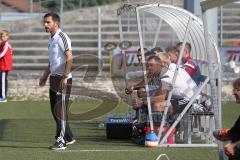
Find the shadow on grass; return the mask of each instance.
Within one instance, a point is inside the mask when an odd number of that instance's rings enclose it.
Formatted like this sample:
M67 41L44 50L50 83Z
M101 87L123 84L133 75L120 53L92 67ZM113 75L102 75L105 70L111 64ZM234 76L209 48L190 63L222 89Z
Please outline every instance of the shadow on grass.
M55 122L50 119L9 119L5 120L0 120L0 147L19 148L47 148L54 142L55 130ZM98 123L70 123L70 126L78 145L81 146L87 145L98 146L123 146L121 147L128 146L135 146L130 140L115 140L106 138L106 130L102 128L98 128Z
M55 126L53 121L49 119L8 119L4 120L0 120L0 141L3 142L14 142L18 143L22 142L31 143L44 143L49 142L49 139L55 135L51 134L55 132L54 131Z
M6 148L19 149L17 148L22 149L41 149L39 148L44 149L49 149L49 147L45 147L35 146L29 146L21 145L23 146L19 145L0 145L1 148Z
M2 136L3 138L4 129L7 124L7 120L0 120L0 140Z

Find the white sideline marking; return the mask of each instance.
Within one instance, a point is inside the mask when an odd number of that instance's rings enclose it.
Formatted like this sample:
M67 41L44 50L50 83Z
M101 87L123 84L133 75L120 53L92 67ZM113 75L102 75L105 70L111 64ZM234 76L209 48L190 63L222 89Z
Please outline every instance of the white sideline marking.
M147 150L119 150L115 149L117 150L62 150L57 152L143 152Z
M166 157L167 160L170 160L167 155L168 154L160 154L157 158L156 160L160 160L162 157Z

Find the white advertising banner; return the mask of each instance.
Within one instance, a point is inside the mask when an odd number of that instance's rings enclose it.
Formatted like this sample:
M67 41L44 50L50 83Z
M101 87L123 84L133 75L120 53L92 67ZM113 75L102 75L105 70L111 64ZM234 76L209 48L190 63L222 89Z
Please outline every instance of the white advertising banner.
M221 48L220 49L221 56L222 62L222 66L228 67L228 68L233 70L236 73L240 73L240 47L223 47Z

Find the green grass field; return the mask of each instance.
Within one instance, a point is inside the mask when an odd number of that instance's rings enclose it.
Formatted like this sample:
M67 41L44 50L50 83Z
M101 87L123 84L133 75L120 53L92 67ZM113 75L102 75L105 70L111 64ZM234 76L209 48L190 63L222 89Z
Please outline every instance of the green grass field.
M201 160L205 159L210 160L214 160L218 159L217 148L166 148L148 149L134 144L129 141L119 141L107 140L105 134L105 130L98 127L98 124L94 123L77 123L75 122L71 123L71 127L77 141L77 143L68 147L65 151L58 151L49 150L48 148L54 141L55 125L50 112L49 102L33 102L26 101L22 102L8 102L0 105L0 160L55 160L123 160L127 159L132 160L155 160L159 154L166 153L171 160ZM230 102L223 105L223 127L230 127L240 113L240 107L232 102ZM74 103L71 108L71 112L78 113L89 110L96 107L98 103L97 101L80 101L78 104ZM124 103L120 103L111 113L122 113L126 110L126 106ZM104 120L106 115L101 116L94 120Z

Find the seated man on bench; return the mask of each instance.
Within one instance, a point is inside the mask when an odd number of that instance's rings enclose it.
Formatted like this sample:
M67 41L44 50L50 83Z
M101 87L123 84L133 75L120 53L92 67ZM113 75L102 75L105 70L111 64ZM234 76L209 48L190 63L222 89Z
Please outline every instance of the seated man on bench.
M161 81L162 77L162 72L165 70L160 58L156 56L150 56L147 60L147 75L150 100L152 105L152 109L154 126L160 126L160 124L162 117L162 113L164 110L165 103L168 93L170 85L167 83ZM134 90L138 90L138 99L134 100L132 105L134 109L138 110L142 115L141 111L147 112L147 97L145 89L144 81L141 81L141 82L133 86L128 86L125 90L126 94L131 94ZM146 115L149 113L143 113ZM140 122L143 123L145 122Z
M190 76L184 69L179 67L177 73L175 82L173 86L172 92L171 103L174 109L174 113L178 113L182 112L182 111L188 103L192 96L196 93L199 88L192 78ZM171 63L169 55L165 53L160 53L158 55L163 63L167 65L168 69L167 70L164 74L165 78L162 79L162 82L172 84L173 78L174 78L175 70L177 69L177 65L175 63Z
M156 56L150 56L147 60L147 75L149 91L149 95L151 100L152 107L152 111L155 112L163 112L164 110L164 104L169 90L170 84L161 81L162 78L164 78L162 72L164 70L164 66L163 66L160 58ZM133 102L133 108L136 109L147 105L147 97L146 97L144 81L141 81L141 82L133 86L128 86L125 90L126 94L131 94L133 90L138 90L139 96L140 95L139 98ZM142 92L141 95L140 94L140 92Z

